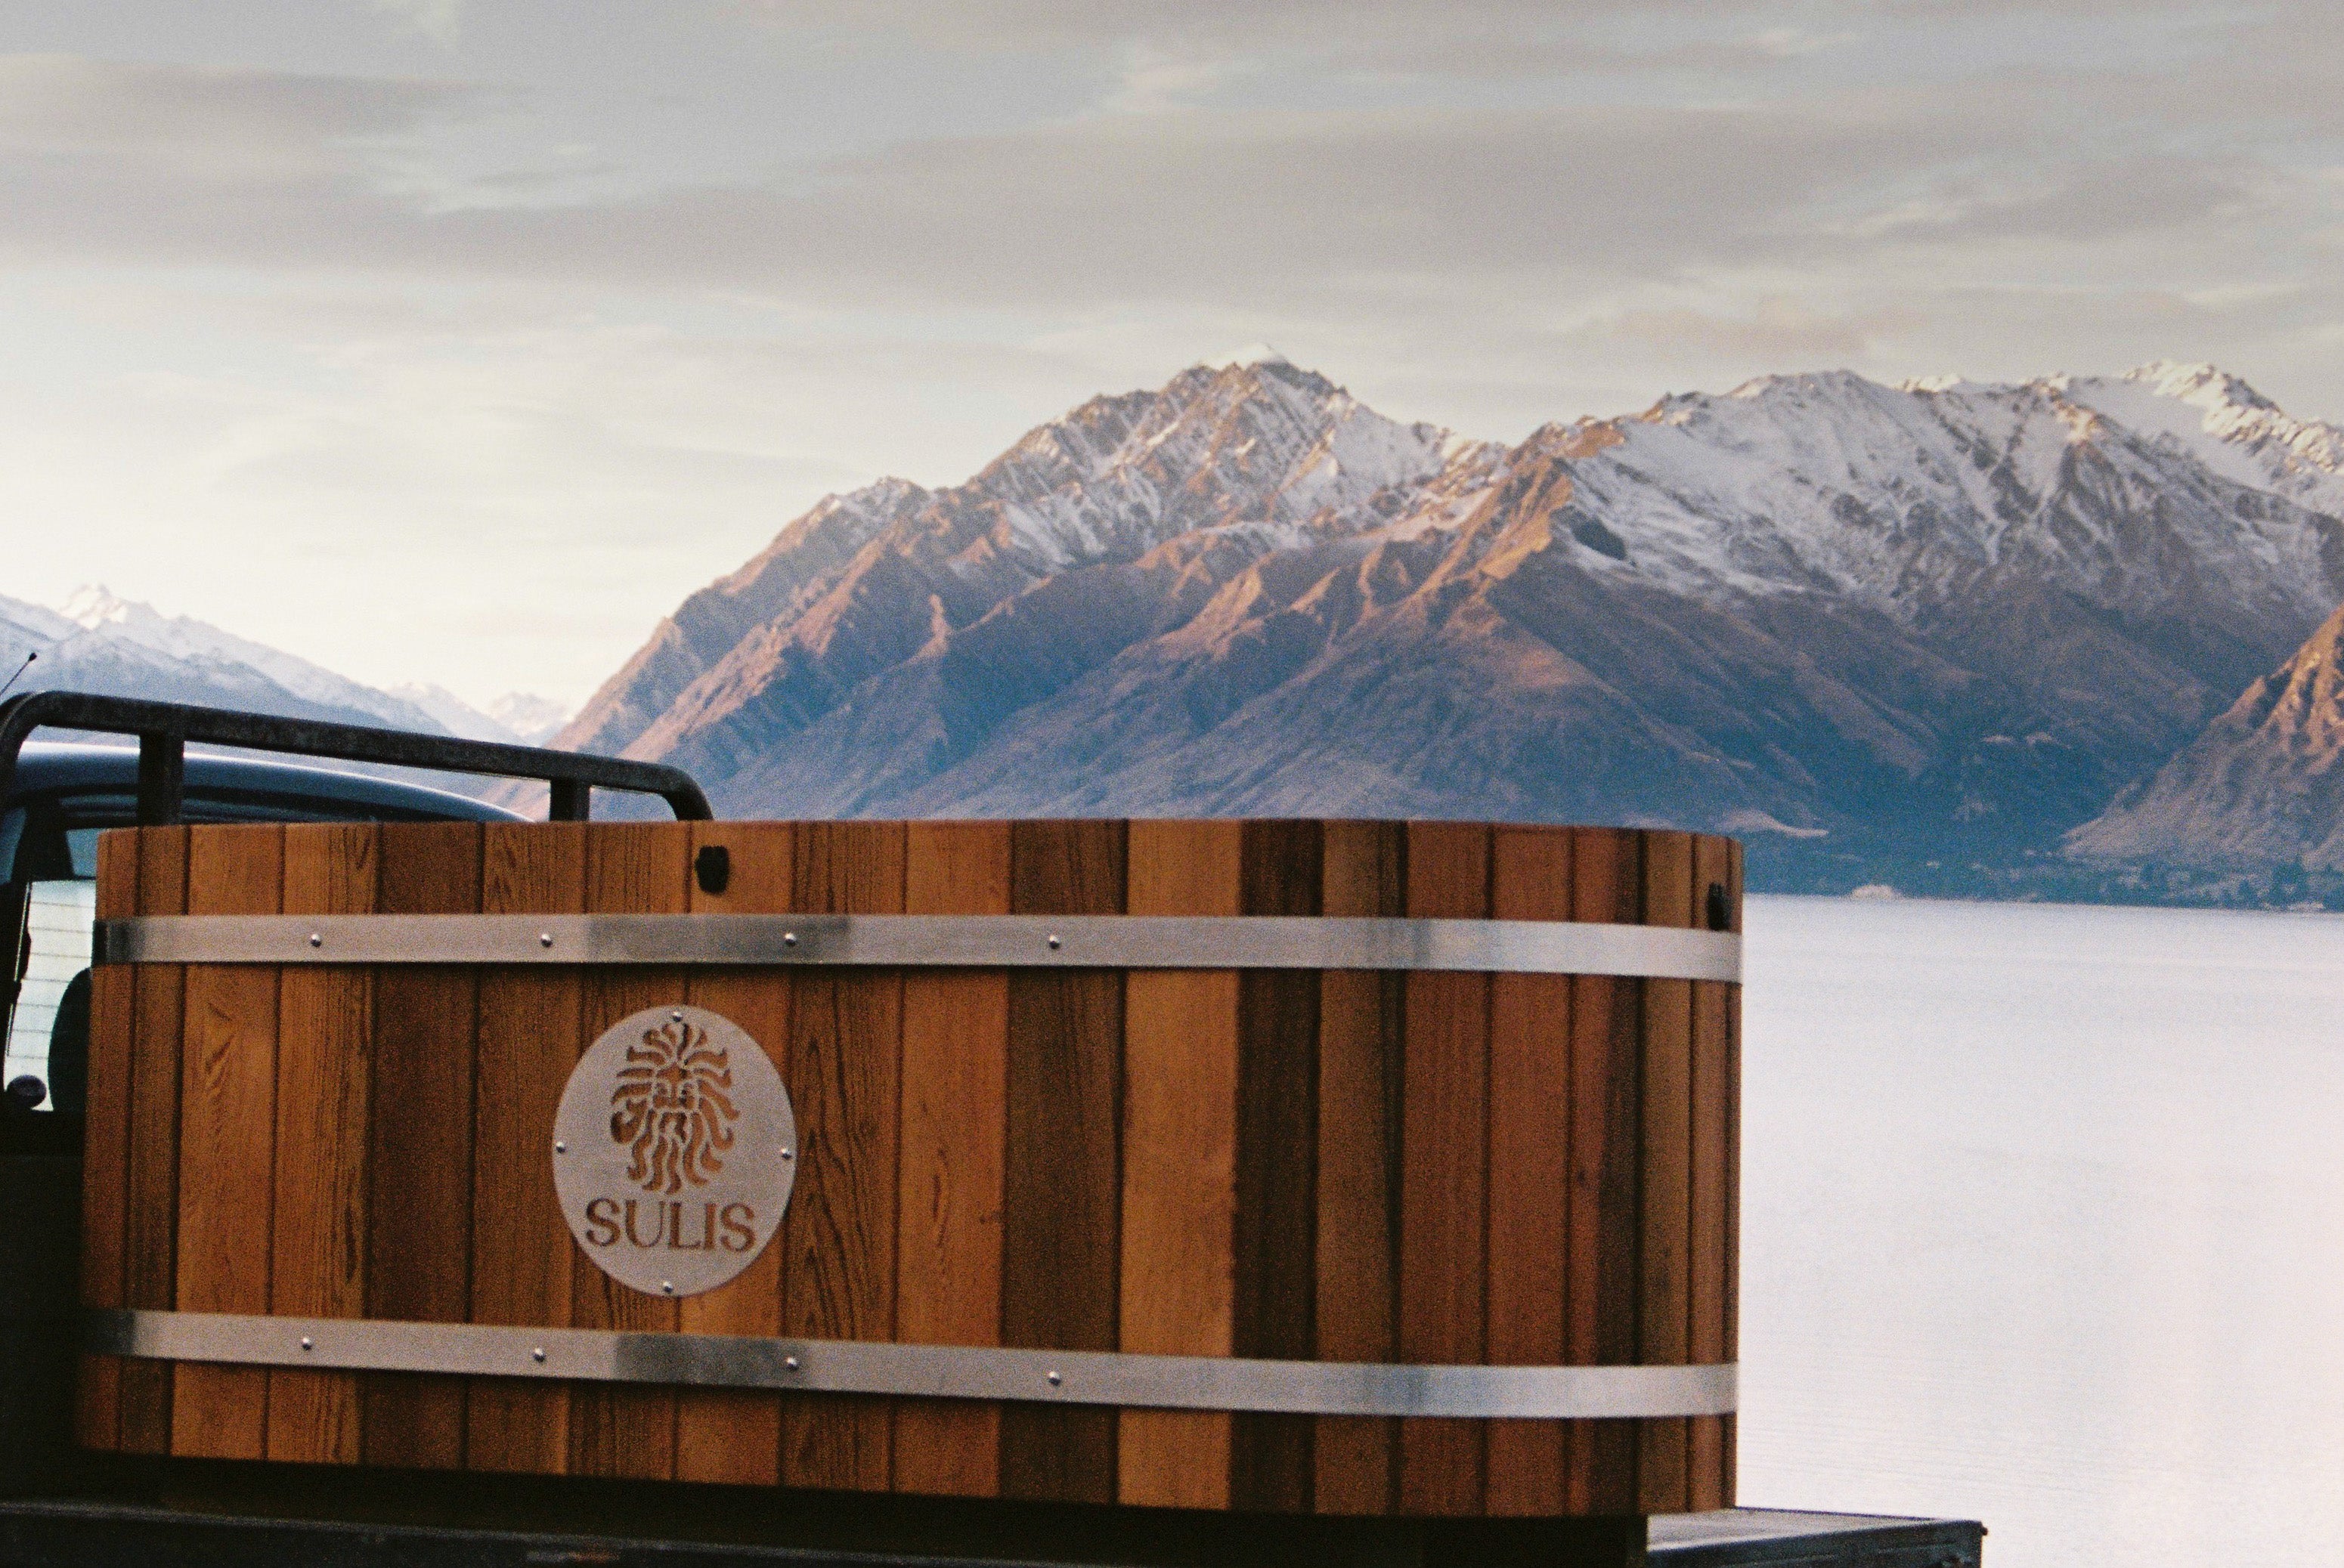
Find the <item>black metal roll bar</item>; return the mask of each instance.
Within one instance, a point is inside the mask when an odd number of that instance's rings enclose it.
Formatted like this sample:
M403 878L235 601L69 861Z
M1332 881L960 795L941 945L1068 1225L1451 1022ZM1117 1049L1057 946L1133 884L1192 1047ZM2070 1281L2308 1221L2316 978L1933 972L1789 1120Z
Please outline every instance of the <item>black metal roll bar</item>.
M191 741L281 753L493 777L542 780L551 784L550 820L583 821L589 818L591 790L596 787L660 796L680 820L710 820L712 811L702 789L687 772L666 765L528 747L193 706L58 690L30 692L0 701L0 800L10 794L20 749L34 729L45 727L133 736L138 740L136 819L140 825L164 826L180 821L185 785L185 748Z

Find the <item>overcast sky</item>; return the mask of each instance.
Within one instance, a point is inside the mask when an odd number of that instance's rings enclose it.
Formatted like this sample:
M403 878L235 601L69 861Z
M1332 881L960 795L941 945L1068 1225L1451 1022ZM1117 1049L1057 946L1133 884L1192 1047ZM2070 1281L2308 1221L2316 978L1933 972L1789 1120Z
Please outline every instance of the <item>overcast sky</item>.
M1773 371L1846 367L1883 378L2114 371L2156 357L2217 361L2304 416L2344 416L2344 54L2327 6L2083 0L1637 4L1633 0L953 1L237 0L0 5L1 593L49 603L94 580L379 683L430 679L481 702L514 687L581 699L684 593L737 564L815 498L889 473L945 485L1089 394L1158 384L1186 364L1264 339L1388 412L1495 438Z

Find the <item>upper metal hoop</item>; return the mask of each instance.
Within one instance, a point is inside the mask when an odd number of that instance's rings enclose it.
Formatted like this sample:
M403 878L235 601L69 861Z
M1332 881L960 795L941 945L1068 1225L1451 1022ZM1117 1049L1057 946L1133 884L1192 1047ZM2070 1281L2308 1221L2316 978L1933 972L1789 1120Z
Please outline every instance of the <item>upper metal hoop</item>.
M1742 944L1739 933L1592 922L1288 917L743 915L595 915L151 916L98 921L95 948L96 963L332 964L606 964L1135 969L1435 970L1574 974L1739 982Z

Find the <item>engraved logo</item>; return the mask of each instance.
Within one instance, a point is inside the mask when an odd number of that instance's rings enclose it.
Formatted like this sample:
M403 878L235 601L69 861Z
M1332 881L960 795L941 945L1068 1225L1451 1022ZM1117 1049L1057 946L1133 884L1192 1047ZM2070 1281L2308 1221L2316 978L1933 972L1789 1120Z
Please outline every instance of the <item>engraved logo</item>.
M553 1176L565 1219L581 1250L611 1277L644 1293L680 1298L712 1289L738 1275L772 1241L787 1203L796 1161L794 1121L785 1089L763 1049L731 1020L704 1009L678 1005L647 1010L614 1025L581 1057L565 1089L552 1128Z
M674 1019L645 1032L639 1046L630 1046L611 1101L611 1135L631 1151L628 1177L650 1192L673 1194L688 1184L701 1187L723 1168L723 1156L735 1143L731 1126L740 1113L726 1092L733 1087L727 1050L710 1045L708 1031Z

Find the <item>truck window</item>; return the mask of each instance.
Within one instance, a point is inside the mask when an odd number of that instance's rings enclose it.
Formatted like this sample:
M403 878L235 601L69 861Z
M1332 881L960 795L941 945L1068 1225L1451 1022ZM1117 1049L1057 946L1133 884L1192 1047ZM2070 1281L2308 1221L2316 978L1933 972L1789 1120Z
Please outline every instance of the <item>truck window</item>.
M0 1089L9 1115L30 1110L81 1114L86 1079L88 1018L97 826L66 827L45 806L29 813L20 807L0 819L0 838L9 841L13 876L0 892L0 932L5 935L0 991Z
M15 997L0 1070L0 1084L14 1085L24 1077L37 1079L44 1087L38 1108L78 1111L87 1053L89 971L95 912L95 885L91 880L58 879L32 882L25 887L25 920L15 970ZM9 1091L31 1101L29 1088Z

